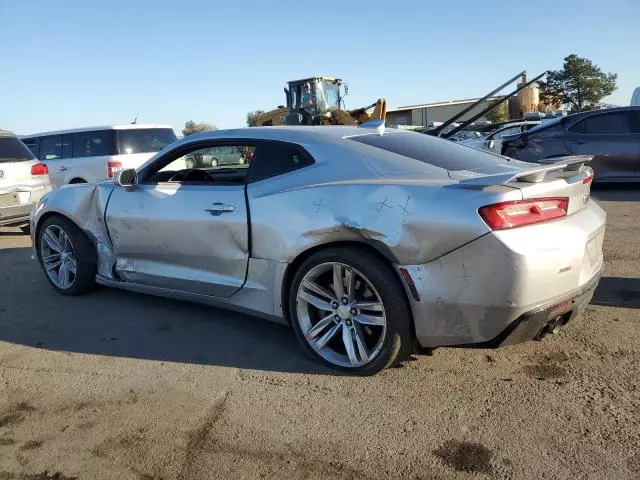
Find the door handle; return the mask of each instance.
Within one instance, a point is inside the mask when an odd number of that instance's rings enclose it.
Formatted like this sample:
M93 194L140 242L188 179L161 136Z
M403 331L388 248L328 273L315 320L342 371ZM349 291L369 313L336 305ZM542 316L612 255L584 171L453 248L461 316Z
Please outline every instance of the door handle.
M218 216L224 213L231 213L235 211L235 207L232 205L227 205L220 202L213 203L211 208L205 209L204 210L209 213L213 216Z
M61 166L59 169L59 171L65 171L69 170L69 168L65 166Z

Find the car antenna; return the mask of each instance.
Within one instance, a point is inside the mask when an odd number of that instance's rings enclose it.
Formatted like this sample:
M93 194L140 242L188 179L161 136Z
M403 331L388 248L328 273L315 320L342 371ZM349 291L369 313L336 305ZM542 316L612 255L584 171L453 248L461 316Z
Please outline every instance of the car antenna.
M139 115L139 110L137 110L134 118L132 122L130 123L133 124L137 124L138 117Z

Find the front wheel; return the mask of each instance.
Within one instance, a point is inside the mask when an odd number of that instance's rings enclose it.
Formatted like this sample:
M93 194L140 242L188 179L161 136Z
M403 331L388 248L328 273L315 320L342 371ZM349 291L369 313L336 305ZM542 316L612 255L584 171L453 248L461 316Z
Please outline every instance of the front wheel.
M55 290L62 294L72 296L84 294L94 288L96 271L96 255L93 245L84 233L74 224L66 218L59 216L52 216L44 221L43 225L39 228L36 243L36 248L39 260L48 280Z
M393 269L374 255L351 248L329 248L314 254L301 265L293 280L289 297L289 309L293 326L299 340L307 352L321 362L335 369L359 375L370 375L404 360L411 354L413 341L409 308L401 285Z

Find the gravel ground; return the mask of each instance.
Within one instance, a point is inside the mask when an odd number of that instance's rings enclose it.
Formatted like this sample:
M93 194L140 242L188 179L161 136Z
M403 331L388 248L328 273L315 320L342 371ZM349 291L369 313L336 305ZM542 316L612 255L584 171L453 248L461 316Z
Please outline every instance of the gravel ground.
M31 256L30 241L17 230L0 229L0 479L218 479L249 478L332 479L574 478L640 479L640 213L640 189L598 189L594 194L609 214L605 248L605 273L591 307L559 334L543 340L494 350L442 348L372 378L341 377L322 369L303 355L290 329L254 318L207 307L106 289L81 298L65 298L54 293Z

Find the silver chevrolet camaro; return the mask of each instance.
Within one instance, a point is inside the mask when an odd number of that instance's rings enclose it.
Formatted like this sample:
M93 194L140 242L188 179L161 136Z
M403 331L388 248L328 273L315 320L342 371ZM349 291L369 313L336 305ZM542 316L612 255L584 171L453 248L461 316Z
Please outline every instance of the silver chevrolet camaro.
M585 163L589 157L566 157L551 165L534 166L422 134L386 129L381 125L376 128L346 127L268 127L209 132L187 137L165 148L137 170L121 170L113 183L69 185L54 191L40 199L30 217L35 251L49 282L59 293L79 296L99 284L140 292L201 302L247 312L291 325L305 350L318 360L334 368L358 374L370 374L405 360L417 346L474 345L498 346L541 337L569 322L590 300L601 273L605 213L590 197L591 170ZM237 147L248 154L246 164L187 168L185 157L220 146Z

